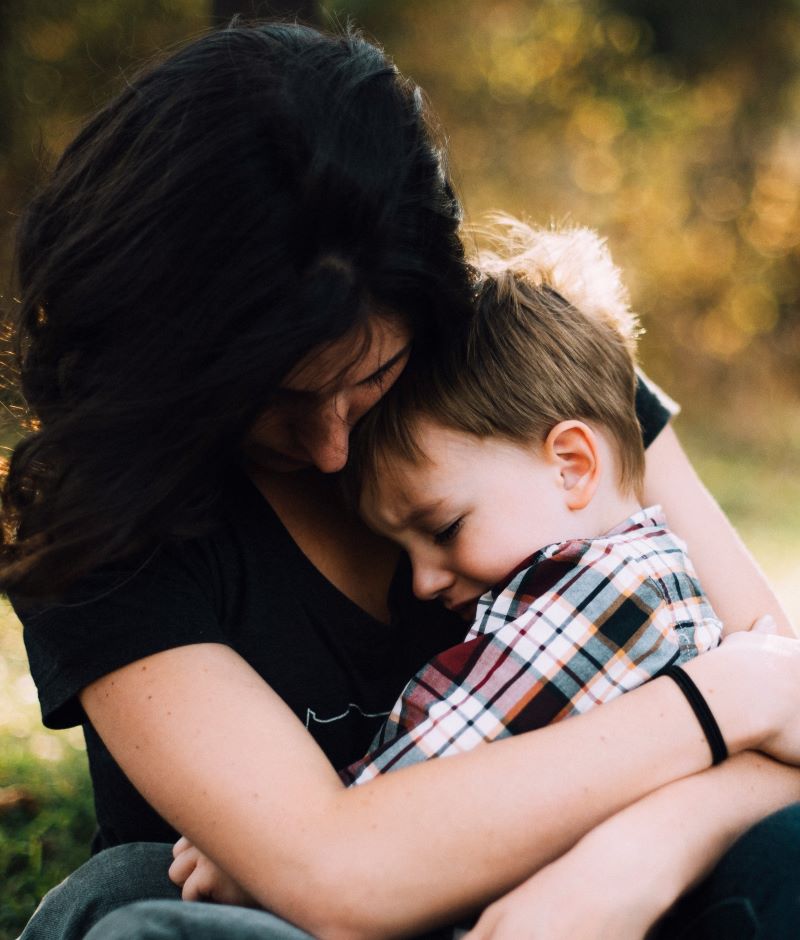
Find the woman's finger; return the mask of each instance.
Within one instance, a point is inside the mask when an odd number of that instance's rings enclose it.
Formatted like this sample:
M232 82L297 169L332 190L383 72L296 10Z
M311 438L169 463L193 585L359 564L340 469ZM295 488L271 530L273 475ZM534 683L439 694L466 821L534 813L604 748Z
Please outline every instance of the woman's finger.
M772 635L779 635L779 630L775 620L771 615L764 615L756 620L751 627L749 632Z

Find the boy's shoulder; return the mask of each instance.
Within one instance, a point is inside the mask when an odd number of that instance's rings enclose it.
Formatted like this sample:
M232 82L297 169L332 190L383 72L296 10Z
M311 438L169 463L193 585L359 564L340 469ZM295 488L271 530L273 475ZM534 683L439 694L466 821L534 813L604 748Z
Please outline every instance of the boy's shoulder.
M668 526L664 513L658 505L640 510L604 534L591 538L567 540L547 546L532 559L531 568L549 562L562 567L595 567L612 575L622 567L643 565L659 570L663 567L685 566L689 563L687 546Z
M611 595L629 596L646 591L649 604L657 604L666 599L664 585L686 578L694 585L697 577L689 559L685 545L668 527L661 507L649 507L639 511L602 536L583 539L572 539L546 546L530 558L507 581L482 598L476 616L476 632L484 632L498 617L506 623L521 616L530 606L544 597L549 597L553 603L577 607L584 601Z

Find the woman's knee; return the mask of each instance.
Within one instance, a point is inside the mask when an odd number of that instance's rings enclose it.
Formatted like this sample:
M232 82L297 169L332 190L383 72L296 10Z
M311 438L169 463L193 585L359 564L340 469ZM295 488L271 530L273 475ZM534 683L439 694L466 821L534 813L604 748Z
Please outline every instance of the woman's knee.
M102 919L85 935L85 940L314 940L310 935L267 911L199 902L157 900L138 902L112 912Z
M85 936L85 940L178 940L185 935L178 923L179 919L172 911L172 907L179 908L183 902L177 901L167 902L139 901L117 909L103 917Z
M751 872L754 867L763 869L765 865L780 872L786 871L797 878L800 874L800 803L795 803L767 817L748 831L737 841L723 861L736 867L743 874Z
M800 804L794 804L766 818L743 835L723 857L706 880L679 902L656 936L665 940L793 940L800 936Z
M171 845L159 843L133 843L110 848L94 856L46 895L23 932L20 940L75 940L82 937L96 922L115 909L143 899L179 898L179 889L169 880L168 870L171 859Z
M755 936L771 940L795 940L800 934L800 804L795 804L768 817L742 836L722 861L715 873L724 886L726 882L752 905L760 930Z

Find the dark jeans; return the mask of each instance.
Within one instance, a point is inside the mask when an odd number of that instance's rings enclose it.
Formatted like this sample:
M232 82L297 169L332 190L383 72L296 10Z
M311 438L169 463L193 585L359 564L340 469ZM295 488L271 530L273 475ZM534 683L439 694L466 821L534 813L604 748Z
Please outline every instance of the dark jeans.
M653 935L656 940L787 940L800 938L800 803L773 814L742 836L721 860L708 878L679 902Z
M266 912L208 904L182 902L166 874L171 856L170 846L148 843L116 847L97 855L47 895L19 940L233 940L309 940L309 934ZM681 901L652 934L658 940L796 940L800 935L800 803L766 819L744 835L725 856L708 879Z

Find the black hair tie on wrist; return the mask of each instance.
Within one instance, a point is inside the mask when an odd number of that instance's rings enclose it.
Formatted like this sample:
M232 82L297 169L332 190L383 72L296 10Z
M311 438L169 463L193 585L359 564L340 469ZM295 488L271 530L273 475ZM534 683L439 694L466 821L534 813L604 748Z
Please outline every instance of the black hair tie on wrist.
M711 752L713 765L721 764L728 756L728 750L718 724L704 697L694 682L684 670L678 666L672 665L664 669L659 675L666 676L674 680L685 696L696 716L708 742Z

